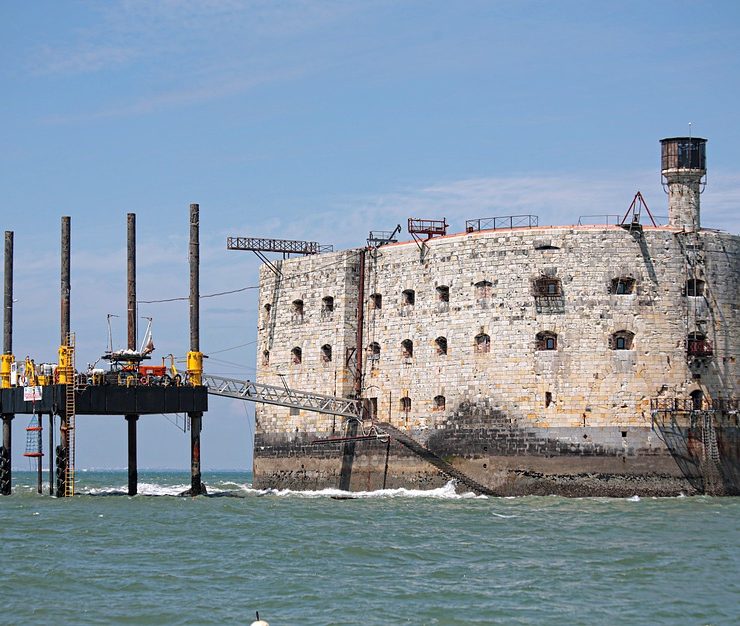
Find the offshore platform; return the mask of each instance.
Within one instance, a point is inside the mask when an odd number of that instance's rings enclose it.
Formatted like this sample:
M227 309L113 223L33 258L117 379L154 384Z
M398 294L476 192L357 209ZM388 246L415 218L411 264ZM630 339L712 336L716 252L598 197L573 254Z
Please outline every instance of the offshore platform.
M207 388L202 384L202 356L199 343L199 205L191 204L190 212L190 345L185 376L170 376L165 367L143 365L153 346L137 348L135 213L127 214L128 347L124 350L106 352L102 358L110 362L108 371L100 369L79 374L75 367L75 336L70 327L70 261L71 217L63 216L61 224L61 302L60 343L57 363L37 365L28 357L20 368L13 354L13 231L5 234L3 353L0 357L0 412L3 424L3 439L0 451L0 495L10 495L12 486L11 457L12 450L11 423L16 414L32 415L25 456L37 457L38 491L42 493L42 442L43 416L49 416L48 450L55 453L49 464L49 492L59 497L75 495L75 418L79 415L125 416L128 426L128 494L137 494L137 421L141 415L186 413L190 422L191 444L191 487L186 494L195 496L206 492L201 480L200 441L203 414L208 408ZM55 447L55 416L60 420L58 442Z
M13 232L5 231L3 352L0 356L0 414L3 425L0 452L0 496L12 493L12 420L19 415L30 415L24 456L37 459L37 492L43 493L42 471L44 418L48 417L48 451L54 453L48 464L48 494L60 497L75 496L75 419L78 415L123 416L127 421L128 464L128 495L136 495L138 490L137 423L140 416L163 414L187 414L190 426L191 487L181 495L204 495L208 492L201 479L201 432L209 394L241 400L336 416L342 419L350 430L361 423L365 408L358 397L338 397L290 388L285 384L272 385L205 374L203 368L204 354L200 351L199 216L199 204L191 204L189 254L190 280L189 306L190 340L186 372L176 372L173 356L171 366L146 365L153 347L148 331L141 345L137 347L136 218L134 213L127 214L127 348L115 351L111 344L101 359L109 362L108 370L89 366L87 371L78 371L75 365L75 336L70 327L71 270L70 263L71 217L63 216L61 222L60 341L57 363L36 364L29 356L20 364L13 353ZM421 450L405 435L386 425L386 429L375 428L372 439L395 440L437 467L441 472L482 493L490 491L426 450ZM253 250L270 266L262 251L304 255L327 251L316 244L278 240L243 240L229 237L227 250ZM356 437L333 437L325 442L352 447ZM352 464L344 472L348 484Z

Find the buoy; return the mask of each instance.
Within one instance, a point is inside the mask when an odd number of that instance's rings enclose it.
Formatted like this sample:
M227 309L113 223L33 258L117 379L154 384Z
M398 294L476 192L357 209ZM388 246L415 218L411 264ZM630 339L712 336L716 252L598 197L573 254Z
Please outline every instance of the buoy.
M257 612L256 610L256 621L252 622L251 626L269 626L269 623L265 621L260 619L258 610Z

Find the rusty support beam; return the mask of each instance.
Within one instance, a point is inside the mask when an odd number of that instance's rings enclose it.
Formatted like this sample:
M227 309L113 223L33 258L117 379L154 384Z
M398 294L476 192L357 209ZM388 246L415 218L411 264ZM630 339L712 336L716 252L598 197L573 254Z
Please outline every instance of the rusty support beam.
M190 279L190 295L189 299L190 309L190 350L196 352L200 352L199 343L199 204L190 204L190 232L189 255Z
M133 350L137 350L137 316L136 293L136 215L133 213L127 213L127 311L128 349Z
M63 216L61 224L61 312L60 345L68 345L70 333L70 300L71 290L70 267L71 224L71 216Z
M4 283L4 308L3 341L3 354L12 354L12 337L13 315L13 239L14 235L12 231L5 231Z

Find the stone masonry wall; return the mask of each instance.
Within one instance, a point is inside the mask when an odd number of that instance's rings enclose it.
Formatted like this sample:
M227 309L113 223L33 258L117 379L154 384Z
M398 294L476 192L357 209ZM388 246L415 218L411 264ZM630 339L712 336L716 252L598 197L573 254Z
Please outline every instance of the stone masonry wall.
M363 396L376 399L378 417L399 427L431 430L452 428L461 407L492 407L523 428L562 433L587 428L610 444L617 429L641 434L641 447L651 426L649 398L662 395L685 397L696 389L711 399L737 395L740 312L740 237L707 230L689 234L664 226L631 233L621 227L587 226L483 231L432 239L421 249L413 242L386 245L367 255L365 285L364 363ZM359 266L357 249L281 262L282 280L263 267L261 271L258 381L346 397L352 393ZM340 419L263 405L257 411L258 433L335 432L341 429ZM701 333L714 349L711 357L687 358L688 333ZM686 284L690 277L704 282L702 296L686 296ZM614 279L621 278L631 293L615 293ZM322 299L334 297L334 311L322 313ZM371 295L382 294L382 308L371 308ZM331 362L322 358L321 346L332 346ZM292 348L302 349L302 363L293 363ZM413 341L413 355L404 354L403 341ZM402 291L414 291L414 303L405 303ZM449 302L441 301L439 287L448 288ZM292 302L303 301L303 315L296 314ZM441 354L437 338L446 339L447 354ZM381 348L377 359L368 347L374 342ZM489 346L476 340L482 334L490 338ZM543 349L549 336L555 349ZM262 352L269 351L269 363L262 361Z

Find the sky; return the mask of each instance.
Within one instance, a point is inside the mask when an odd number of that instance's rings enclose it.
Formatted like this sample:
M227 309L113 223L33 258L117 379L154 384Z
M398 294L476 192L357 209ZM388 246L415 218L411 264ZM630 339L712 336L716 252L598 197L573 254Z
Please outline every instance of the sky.
M451 232L463 231L465 219L520 214L538 215L540 224L576 224L580 216L624 214L639 189L655 215L667 215L667 199L660 185L660 138L689 135L707 138L708 183L702 199L702 226L740 232L740 124L740 2L636 1L333 1L139 0L100 2L6 0L0 4L0 187L3 191L2 230L14 232L14 354L54 362L59 342L59 245L61 216L72 219L72 329L76 335L78 370L95 361L108 347L107 314L111 314L114 349L126 343L126 214L136 212L138 300L185 297L188 293L188 205L200 203L201 295L257 285L259 261L253 254L226 250L226 236L253 236L316 241L339 249L362 246L370 230L391 230L409 217L448 220ZM256 291L250 290L201 300L201 344L208 373L255 379ZM250 469L254 407L244 402L211 397L202 437L203 469ZM126 420L88 416L77 419L77 467L126 468ZM139 468L189 468L189 438L174 416L143 416L139 421ZM163 354L184 356L189 346L188 302L139 304L139 317L153 317L155 364ZM13 422L13 465L22 469L27 415Z

